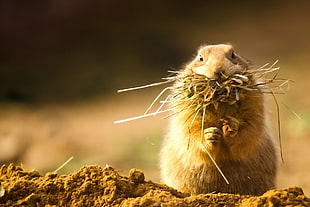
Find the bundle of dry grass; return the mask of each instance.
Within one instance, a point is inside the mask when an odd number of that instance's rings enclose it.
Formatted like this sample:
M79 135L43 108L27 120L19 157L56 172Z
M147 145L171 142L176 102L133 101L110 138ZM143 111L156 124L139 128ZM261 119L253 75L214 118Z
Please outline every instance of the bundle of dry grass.
M203 75L198 74L194 72L190 73L182 71L168 71L173 75L169 77L163 78L165 81L132 88L118 90L118 92L123 92L140 89L157 86L170 83L174 83L174 84L163 89L156 97L143 115L127 119L116 121L113 123L120 123L146 117L178 109L177 113L181 110L185 110L189 107L195 107L195 112L198 113L204 111L207 106L212 105L216 108L220 102L226 102L230 104L233 104L239 100L243 93L252 92L262 93L275 95L276 94L283 94L285 90L284 86L288 85L291 80L278 78L279 67L275 67L278 61L277 61L272 64L266 64L256 69L245 69L245 70L234 74L230 76L221 75L221 78L217 79L210 79ZM153 107L158 101L160 103L159 107L154 112L150 112ZM159 100L168 91L172 91L163 100ZM179 109L178 106L172 103L181 103L183 108ZM187 107L183 107L186 102ZM173 107L167 107L168 105Z

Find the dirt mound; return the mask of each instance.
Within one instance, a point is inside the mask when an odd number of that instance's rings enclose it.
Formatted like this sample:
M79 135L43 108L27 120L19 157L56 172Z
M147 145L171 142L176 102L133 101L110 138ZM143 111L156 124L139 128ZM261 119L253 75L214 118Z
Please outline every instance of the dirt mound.
M130 170L128 177L119 175L113 167L87 166L83 167L77 172L72 173L68 175L58 175L54 172L48 173L44 176L35 171L26 172L22 167L11 164L1 166L0 171L0 207L5 206L18 206L22 205L33 206L130 206L212 206L284 206L288 205L297 206L310 206L310 199L304 195L302 189L297 187L278 190L271 190L260 196L255 196L232 194L204 194L193 196L187 194L181 193L174 189L162 184L155 183L151 181L146 181L143 172L137 169Z

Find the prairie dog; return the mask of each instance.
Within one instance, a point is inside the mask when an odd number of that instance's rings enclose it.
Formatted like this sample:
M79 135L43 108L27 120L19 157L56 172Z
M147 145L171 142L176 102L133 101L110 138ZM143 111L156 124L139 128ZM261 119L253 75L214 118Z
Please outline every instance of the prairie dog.
M182 81L182 76L173 86L178 89L172 92L171 97L182 97L169 104L174 108L174 112L170 119L168 133L163 142L160 154L161 175L164 183L183 192L194 194L217 192L259 195L270 189L274 188L277 169L277 152L267 121L268 116L265 109L265 98L258 85L255 91L245 90L240 87L237 92L231 93L230 89L225 89L225 94L230 94L218 99L210 104L206 101L206 95L196 95L203 90L208 90L209 86L205 86L194 79L198 83L189 89L189 86L183 87L188 81ZM243 58L235 53L232 45L221 44L219 45L208 45L200 48L196 57L180 72L181 76L194 75L215 81L218 85L234 75L236 83L254 85L258 81L252 76L237 75L250 69L249 63ZM229 182L228 184L213 163L212 157ZM199 104L189 104L186 100L192 98ZM199 110L199 105L204 106Z

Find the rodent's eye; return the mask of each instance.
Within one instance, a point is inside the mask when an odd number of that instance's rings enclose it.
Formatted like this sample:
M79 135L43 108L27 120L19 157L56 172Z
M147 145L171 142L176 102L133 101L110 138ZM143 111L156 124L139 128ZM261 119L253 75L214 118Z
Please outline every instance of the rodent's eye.
M200 60L198 61L202 61L200 62L204 61L204 59L200 54L198 58Z
M235 55L234 51L231 52L231 57L232 59L236 58L236 53Z

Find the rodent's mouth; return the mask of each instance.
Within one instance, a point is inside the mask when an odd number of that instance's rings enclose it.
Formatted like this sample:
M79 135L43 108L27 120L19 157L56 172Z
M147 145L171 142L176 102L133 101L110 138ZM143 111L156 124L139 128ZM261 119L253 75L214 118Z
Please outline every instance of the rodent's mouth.
M222 83L230 79L230 77L234 76L232 75L229 76L222 72L218 74L217 73L216 78L208 78L206 75L206 79L217 81L218 83Z

